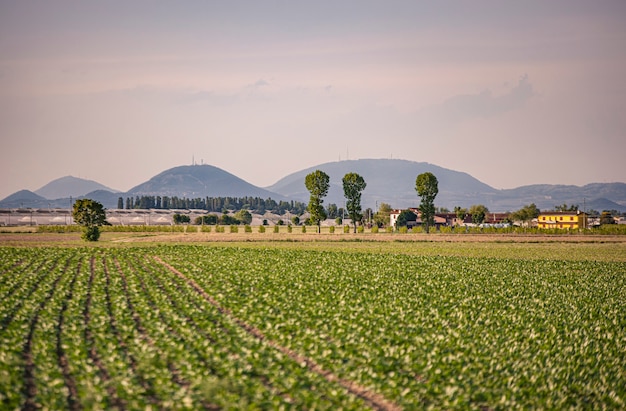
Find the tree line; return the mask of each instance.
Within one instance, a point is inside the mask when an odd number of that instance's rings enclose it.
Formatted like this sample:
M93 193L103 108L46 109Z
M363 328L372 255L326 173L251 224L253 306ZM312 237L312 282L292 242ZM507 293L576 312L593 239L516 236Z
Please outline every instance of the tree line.
M334 204L329 204L326 209L323 205L323 199L327 194L330 187L330 177L319 169L305 176L305 185L310 194L309 205L296 201L278 201L256 197L209 197L192 199L164 196L145 196L127 197L125 208L123 196L118 198L118 209L198 209L210 212L222 212L222 216L210 214L196 218L195 224L248 224L253 220L249 210L262 214L269 211L275 214L283 215L287 212L294 214L291 221L296 225L300 224L299 217L306 209L311 215L304 224L315 224L321 233L321 222L327 218L337 217L338 225L346 212L351 220L356 234L358 223L364 223L360 196L366 185L365 179L356 173L347 173L342 180L344 195L346 199L346 209L339 208ZM422 221L426 234L433 225L436 212L449 213L449 209L434 207L434 201L438 193L438 180L432 173L428 172L416 176L415 189L421 200L419 207ZM108 224L103 206L99 203L89 199L74 202L72 215L77 223L85 228L83 238L89 241L97 241L99 234L99 226ZM458 220L463 221L470 214L474 224L481 224L489 211L485 205L474 205L469 208L455 207L454 212ZM507 222L520 221L527 224L539 215L540 209L533 203L509 214ZM371 209L365 210L379 228L387 224L392 210L388 204L382 203L378 211L372 216ZM409 210L404 210L397 219L396 226L406 225L407 221L416 221L417 215ZM600 224L615 224L612 213L605 210L600 217ZM189 216L175 213L173 222L177 224L190 222ZM557 211L578 211L578 205L563 205L554 206ZM235 212L231 217L230 212Z
M273 213L282 215L288 212L292 214L300 215L306 211L306 204L298 201L277 201L270 198L265 199L258 197L217 197L191 198L172 196L144 196L126 197L125 202L123 197L118 197L118 209L192 209L205 210L208 212L238 211L244 209L250 210L260 214L269 211Z

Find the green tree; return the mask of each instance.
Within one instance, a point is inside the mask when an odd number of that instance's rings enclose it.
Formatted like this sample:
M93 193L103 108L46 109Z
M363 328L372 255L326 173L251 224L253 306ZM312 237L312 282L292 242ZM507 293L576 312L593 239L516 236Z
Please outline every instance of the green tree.
M310 200L307 209L311 216L311 221L318 225L318 233L321 233L321 224L322 220L326 219L326 212L323 205L323 198L327 195L329 187L329 176L321 170L317 170L305 176L305 185L310 194Z
M421 212L422 223L425 227L426 233L429 233L430 226L434 225L434 219L435 211L434 200L438 193L438 180L432 173L426 172L417 176L415 188L421 200L419 208Z
M327 206L327 217L333 219L331 218L336 218L338 215L338 207L336 204L332 203Z
M342 182L343 184L344 196L347 200L346 207L348 214L352 221L354 229L354 233L356 233L357 227L357 222L362 219L361 192L366 188L366 183L363 178L363 177L356 173L349 173L344 176Z
M555 211L565 212L570 211L577 211L579 208L579 206L573 204L568 207L569 206L565 203L562 205L556 205L554 208Z
M252 217L251 213L247 210L246 209L242 209L235 213L235 218L242 222L244 224L249 225L252 221Z
M531 221L539 216L540 211L534 203L532 203L516 211L511 214L510 218L515 221L521 221L524 226L529 226Z
M456 215L457 220L457 225L461 225L458 222L459 221L464 221L465 217L467 213L467 209L459 206L454 207L454 211Z
M240 224L240 222L237 218L232 215L227 214L223 214L219 219L219 223L223 225L236 225Z
M606 211L606 210L602 212L600 218L600 223L601 225L612 224L616 224L615 220L612 215L610 211Z
M83 227L83 231L82 238L86 241L98 241L100 234L99 227L103 225L110 225L106 220L106 212L102 204L94 200L88 199L78 199L73 206L72 217L76 223Z
M488 208L486 206L482 205L472 205L469 209L468 213L472 216L472 222L475 224L482 224L485 220L485 218L488 212Z
M408 222L413 222L417 220L417 216L413 211L406 209L408 210L405 210L401 211L396 220L396 227L397 229L401 227L406 227Z
M218 221L218 216L214 214L207 214L209 215L200 216L196 217L194 221L196 225L216 225Z
M389 224L390 220L390 214L392 210L391 206L386 203L381 203L377 211L374 215L374 224L379 227L383 227Z
M173 220L174 224L180 224L189 223L190 221L190 216L177 213L173 215Z

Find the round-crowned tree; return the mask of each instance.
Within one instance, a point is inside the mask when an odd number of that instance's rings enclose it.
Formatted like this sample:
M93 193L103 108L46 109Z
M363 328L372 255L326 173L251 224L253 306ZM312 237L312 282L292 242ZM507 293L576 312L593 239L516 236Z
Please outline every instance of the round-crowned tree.
M79 199L73 204L72 217L76 223L83 227L83 233L81 237L86 241L98 241L100 235L100 231L99 227L103 225L110 225L106 220L106 213L102 204L94 200L88 199Z

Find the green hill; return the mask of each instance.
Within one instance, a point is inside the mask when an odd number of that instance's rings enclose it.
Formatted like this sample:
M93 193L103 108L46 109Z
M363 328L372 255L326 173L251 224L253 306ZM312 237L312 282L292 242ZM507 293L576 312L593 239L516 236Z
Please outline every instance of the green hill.
M148 181L134 187L128 191L127 195L150 195L173 196L190 198L215 197L242 197L246 196L277 199L282 199L281 195L253 185L217 167L209 165L190 165L188 166L181 166L169 169L155 176Z
M305 176L316 169L322 170L329 175L331 187L325 200L325 204L334 203L342 206L344 199L342 181L343 176L351 171L359 174L365 179L367 186L362 195L362 204L364 208L375 208L377 203L385 202L396 208L415 206L420 203L415 190L415 182L417 175L426 172L431 172L436 176L439 182L439 193L435 202L436 205L449 207L478 201L482 203L495 197L499 191L483 183L466 173L450 170L428 163L394 159L363 159L341 161L322 164L288 175L267 189L292 198L308 202L309 194L304 185Z

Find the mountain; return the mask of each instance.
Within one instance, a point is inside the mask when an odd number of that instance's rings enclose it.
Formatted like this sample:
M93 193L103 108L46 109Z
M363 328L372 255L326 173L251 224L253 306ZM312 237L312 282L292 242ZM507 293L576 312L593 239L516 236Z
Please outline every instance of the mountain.
M420 203L415 190L415 182L417 175L426 172L431 172L437 177L439 184L439 193L435 201L436 205L452 208L456 205L471 204L483 204L488 205L499 194L497 190L483 183L466 173L450 170L428 163L394 159L364 159L360 160L349 160L327 163L290 174L266 189L297 200L308 202L309 194L304 184L305 176L318 169L329 175L330 179L330 186L328 194L324 200L325 204L334 203L340 206L344 203L342 180L346 173L356 172L363 177L367 185L362 194L362 207L376 209L376 203L386 202L395 208L415 207Z
M106 190L96 190L79 197L80 198L88 198L97 201L102 204L105 208L110 209L117 208L118 202L118 197L123 197L124 193L120 193L118 192L114 193Z
M582 186L568 185L529 185L500 191L497 202L500 208L511 210L520 209L521 205L535 203L539 209L551 209L559 205L578 205L581 210L593 209L600 211L607 209L626 211L626 183L593 183Z
M62 198L76 197L83 196L88 193L98 190L105 190L111 192L118 192L92 180L83 179L71 176L65 176L52 181L35 191L36 194L50 200Z
M356 172L364 178L367 185L362 194L362 207L376 209L376 204L384 202L395 208L415 207L420 204L415 189L415 180L418 174L431 171L437 178L439 183L439 192L435 200L435 205L453 210L456 205L467 208L475 204L484 204L490 211L499 212L514 211L534 202L541 210L548 210L563 204L578 205L580 209L594 209L599 211L611 208L626 213L626 183L594 183L583 186L563 185L530 185L513 189L497 190L465 173L451 170L427 163L395 159L369 159L365 160L351 160L327 163L296 172L283 178L266 189L308 203L309 194L304 185L305 176L319 168L330 176L330 186L328 195L324 200L325 204L334 203L341 207L344 203L342 177L349 172Z
M150 195L171 196L192 198L205 197L243 197L248 196L308 202L309 194L304 185L305 176L318 168L330 175L330 190L323 204L334 203L341 207L344 203L342 179L347 173L356 172L365 179L367 186L362 195L362 207L375 209L382 201L397 209L419 205L419 199L414 187L416 176L424 172L431 172L438 178L439 192L435 200L435 205L453 210L455 206L468 207L475 204L483 204L494 212L514 211L534 202L540 210L549 210L558 205L576 205L585 210L616 210L626 213L626 183L595 183L582 186L566 185L531 185L505 190L495 189L466 173L443 168L429 163L387 159L361 159L326 163L290 174L269 187L259 188L219 168L208 165L180 166L164 171L125 193L114 192L106 188L90 188L103 186L95 182L71 177L64 177L53 181L35 192L21 190L0 201L0 208L68 208L74 198L90 198L100 202L107 208L116 208L118 197ZM60 193L59 197L53 198L52 193Z
M97 190L81 196L73 197L68 197L53 199L47 199L28 190L21 190L11 195L0 201L0 208L30 208L37 209L60 208L69 209L73 201L80 198L89 198L98 201L106 208L116 208L117 204L117 200L120 194L111 192L106 190Z
M276 200L285 199L281 195L253 185L217 167L209 165L192 165L172 168L157 175L145 182L132 188L127 194L132 196L151 195L172 196L192 198L205 197L243 197L248 196L266 198L270 197Z
M1 201L0 204L2 208L11 208L34 207L42 207L45 205L47 208L47 199L31 191L27 190L21 190L10 195ZM31 204L37 204L34 206Z

